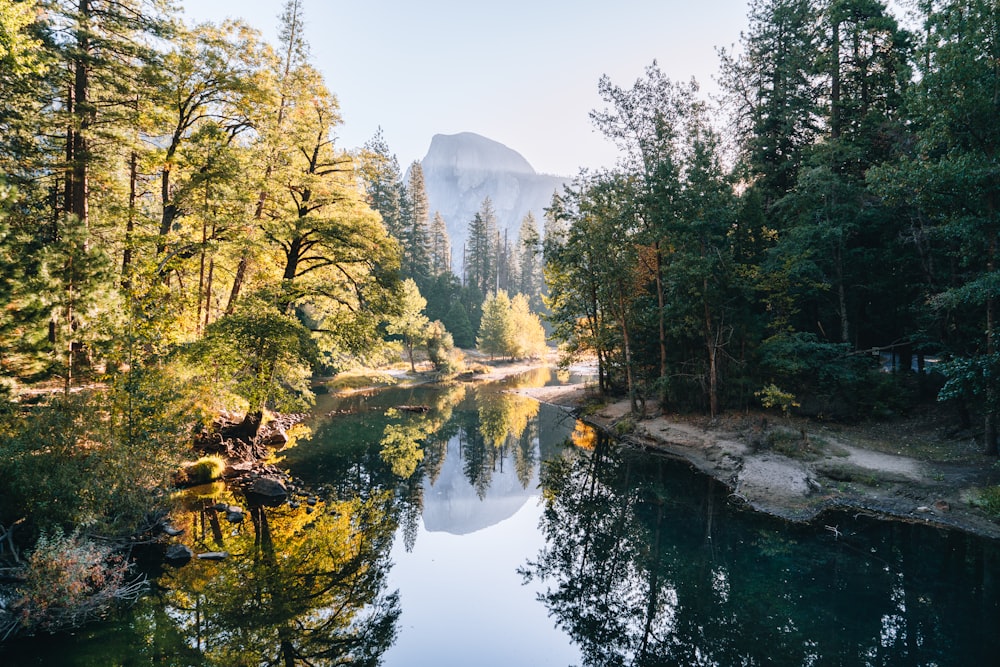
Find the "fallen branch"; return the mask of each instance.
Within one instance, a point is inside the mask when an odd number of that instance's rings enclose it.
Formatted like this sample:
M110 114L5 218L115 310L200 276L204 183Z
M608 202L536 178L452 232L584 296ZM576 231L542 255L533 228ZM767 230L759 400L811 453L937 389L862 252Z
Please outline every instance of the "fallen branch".
M5 551L9 551L14 563L19 564L21 563L17 549L13 541L13 536L14 528L25 521L25 518L20 518L8 527L0 526L0 558L4 555Z

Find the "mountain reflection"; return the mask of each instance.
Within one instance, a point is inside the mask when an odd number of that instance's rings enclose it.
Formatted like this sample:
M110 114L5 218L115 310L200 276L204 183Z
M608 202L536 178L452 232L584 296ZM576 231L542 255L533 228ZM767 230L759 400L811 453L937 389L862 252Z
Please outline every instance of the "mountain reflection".
M962 535L897 522L885 524L858 515L826 517L839 525L840 537L822 527L792 526L730 509L722 489L674 461L613 448L601 437L593 450L547 461L541 477L546 505L542 526L547 546L521 570L526 580L543 586L539 597L557 623L580 648L586 665L904 665L989 664L997 643L973 640L996 634L998 585L989 571L997 565L997 546ZM975 610L965 608L970 585L977 603Z

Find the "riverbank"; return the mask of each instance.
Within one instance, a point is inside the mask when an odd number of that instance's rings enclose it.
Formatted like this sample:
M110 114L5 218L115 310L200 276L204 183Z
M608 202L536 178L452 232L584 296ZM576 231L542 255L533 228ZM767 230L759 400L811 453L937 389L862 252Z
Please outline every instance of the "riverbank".
M628 401L599 402L585 387L578 385L518 389L518 393L575 411L585 421L612 434L631 445L682 459L731 489L731 498L756 510L794 521L820 520L825 511L836 509L862 512L888 518L956 529L988 538L1000 539L1000 525L990 520L976 504L980 489L1000 483L1000 472L996 460L979 454L971 438L946 437L928 414L889 422L852 425L827 424L760 414L727 416L712 420L705 417L653 414L652 410L641 420L630 417Z

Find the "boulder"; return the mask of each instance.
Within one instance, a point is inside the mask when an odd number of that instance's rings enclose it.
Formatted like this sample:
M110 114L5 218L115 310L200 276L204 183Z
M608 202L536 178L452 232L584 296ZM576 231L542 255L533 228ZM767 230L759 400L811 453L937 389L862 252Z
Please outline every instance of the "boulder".
M219 561L224 560L228 558L230 554L224 551L218 551L216 552L207 552L198 554L197 559Z
M268 505L278 505L284 502L289 494L283 481L275 477L267 476L262 476L255 479L249 484L245 490L247 498L259 504Z
M179 544L175 544L168 547L164 555L164 561L168 564L175 567L181 567L187 564L193 558L194 554L190 548L185 545Z

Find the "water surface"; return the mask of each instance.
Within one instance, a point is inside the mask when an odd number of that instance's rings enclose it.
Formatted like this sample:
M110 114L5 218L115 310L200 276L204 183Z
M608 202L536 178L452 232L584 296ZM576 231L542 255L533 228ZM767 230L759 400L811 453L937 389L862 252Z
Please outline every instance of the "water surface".
M1000 649L996 543L929 527L848 514L825 516L813 526L791 525L732 506L725 489L676 460L617 447L557 409L491 386L410 387L321 398L311 422L313 436L284 453L283 464L298 481L294 505L250 508L243 524L229 524L212 507L218 502L245 504L245 500L224 487L202 488L184 497L174 515L195 551L229 550L230 559L164 569L154 592L131 611L72 636L18 641L0 651L2 665L606 665L995 665ZM537 385L559 380L544 369L513 382Z

